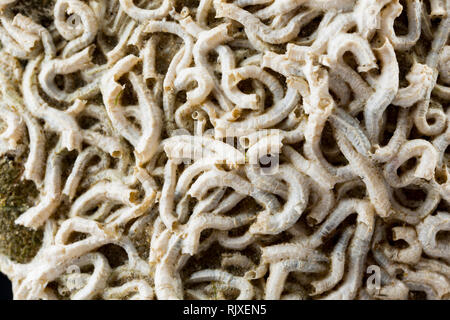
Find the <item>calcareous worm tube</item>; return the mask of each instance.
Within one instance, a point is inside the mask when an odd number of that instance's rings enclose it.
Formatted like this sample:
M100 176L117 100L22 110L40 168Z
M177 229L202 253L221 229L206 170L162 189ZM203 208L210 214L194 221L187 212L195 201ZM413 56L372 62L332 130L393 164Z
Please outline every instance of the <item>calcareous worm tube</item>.
M0 0L0 163L11 161L21 168L18 181L30 184L36 192L28 194L25 209L11 221L18 228L42 234L26 262L6 252L0 233L0 270L12 280L15 299L448 299L450 295L450 107L450 0L88 0L50 0L46 1ZM7 214L2 208L6 194L0 194L0 224ZM0 171L1 181L9 181L8 172ZM0 190L8 190L8 182Z

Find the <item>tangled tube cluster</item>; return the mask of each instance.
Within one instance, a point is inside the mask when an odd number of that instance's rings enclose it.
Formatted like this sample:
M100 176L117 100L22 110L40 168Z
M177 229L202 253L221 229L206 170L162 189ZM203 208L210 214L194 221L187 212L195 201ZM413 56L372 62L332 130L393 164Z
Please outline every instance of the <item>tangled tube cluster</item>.
M0 56L0 153L24 158L23 178L34 182L40 194L32 206L14 222L19 225L44 231L42 246L31 262L22 264L0 254L0 270L11 278L16 299L401 299L416 298L441 299L450 298L450 179L448 146L450 142L449 111L450 91L449 0L158 0L55 0L51 19L42 22L17 10L17 0L0 0Z

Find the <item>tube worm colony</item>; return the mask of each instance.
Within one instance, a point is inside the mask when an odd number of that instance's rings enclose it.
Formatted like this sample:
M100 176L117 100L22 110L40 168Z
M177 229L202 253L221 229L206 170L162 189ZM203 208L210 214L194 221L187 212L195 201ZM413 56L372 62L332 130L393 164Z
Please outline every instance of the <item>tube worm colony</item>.
M189 1L167 0L61 0L41 2L34 11L51 13L47 16L23 9L26 1L0 0L0 155L21 164L20 179L36 188L12 226L32 233L35 245L29 258L22 261L10 253L0 253L0 270L12 280L15 299L400 299L415 298L444 299L450 297L450 246L449 111L450 91L449 0L209 0Z

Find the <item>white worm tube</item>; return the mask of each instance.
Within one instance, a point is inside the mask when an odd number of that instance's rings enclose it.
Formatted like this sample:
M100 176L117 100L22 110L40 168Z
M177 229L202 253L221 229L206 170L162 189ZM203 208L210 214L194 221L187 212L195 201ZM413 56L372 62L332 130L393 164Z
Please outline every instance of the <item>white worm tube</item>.
M386 164L383 172L387 182L394 187L401 188L413 183L421 179L429 180L433 178L435 169L438 161L438 154L432 144L423 140L416 139L414 140L410 140L404 143L397 151L397 155L394 157ZM405 163L408 160L415 157L421 157L415 168L411 169L404 173L399 178L397 171L401 165Z
M398 249L393 247L387 246L385 248L385 255L392 260L396 262L414 265L420 261L422 253L422 246L418 239L417 234L415 229L411 227L393 227L392 230L393 235L392 237L394 241L400 240L404 240L408 243L408 247L403 249Z
M331 270L329 274L324 278L320 280L314 281L311 284L315 290L311 295L316 295L321 294L331 289L337 285L339 281L343 278L345 269L345 259L347 247L352 235L353 235L354 229L355 228L349 227L344 232L337 243L333 250L331 254Z
M321 9L326 8L334 9L339 10L347 10L352 7L354 2L353 0L337 1L330 1L316 0L312 1L308 0L275 0L272 4L260 10L255 13L256 16L261 19L266 19L276 15L281 15L294 10L300 6L304 5L311 8Z
M141 124L141 136L135 147L135 154L139 165L143 165L153 157L157 150L160 138L162 113L152 95L146 87L141 76L137 76L134 72L131 72L129 77L138 97L139 105L139 115L143 118L137 119Z
M76 72L82 70L84 70L90 66L93 47L89 47L65 59L56 59L44 61L41 65L41 70L39 74L39 83L46 94L53 98L61 101L72 102L78 99L85 99L91 97L99 92L99 78L89 84L79 89L72 93L68 93L65 91L58 88L54 82L55 78L59 73L64 75Z
M380 138L380 128L382 120L382 116L385 110L395 97L398 90L398 79L399 69L394 50L390 42L386 40L381 48L375 50L379 54L382 65L381 73L376 80L375 91L367 101L367 104L364 110L364 119L369 139L373 144L377 144Z
M288 275L291 272L319 273L325 271L323 265L316 263L312 263L300 260L284 260L277 262L270 265L270 274L267 280L266 286L265 299L270 300L280 299L281 294L284 288L285 282Z
M404 278L403 282L407 285L410 290L424 291L427 295L427 299L432 300L441 299L449 293L449 283L447 278L439 274L427 271L411 271L413 272L408 272Z
M221 141L205 136L200 137L185 135L178 135L167 139L162 142L165 151L169 158L177 160L190 159L194 160L201 159L211 159L211 162L223 162L230 165L245 164L245 157L239 150Z
M254 234L277 234L291 227L300 217L307 205L309 194L309 188L303 175L298 172L293 166L281 165L275 174L276 177L285 181L288 187L289 192L287 200L282 211L271 215L267 212L260 213L257 218L256 222L250 227L250 232Z
M194 273L189 277L188 282L195 283L207 281L217 281L222 282L226 285L238 289L240 292L239 296L235 299L240 300L247 300L252 299L254 295L254 291L253 287L248 280L241 277L234 276L226 272L219 270L205 269Z
M99 253L89 253L70 262L70 266L75 266L82 267L91 264L94 266L94 270L92 274L89 278L85 286L70 297L75 300L82 300L93 299L96 295L101 293L105 289L107 280L110 273L110 267L107 260L104 256Z
M303 157L303 156L290 146L286 145L287 146L283 146L283 153L290 161L295 168L299 171L307 175L322 187L327 190L332 189L334 185L337 181L321 166L314 161L308 160Z
M267 128L276 124L283 120L295 107L299 100L298 91L291 87L288 87L287 91L283 99L281 100L262 114L254 117L250 117L244 120L237 122L231 122L224 119L217 119L215 125L215 132L217 137L224 136L238 136L253 132L254 130Z
M194 43L192 37L187 34L179 25L174 22L160 21L149 21L143 31L145 33L157 33L155 32L169 33L173 34L183 39L184 45L183 54L179 62L176 66L176 72L180 72L184 68L188 67L191 63ZM164 87L165 89L171 86L169 82L165 78L164 83Z
M177 260L180 260L181 240L177 235L173 235L168 243L167 250L161 261L157 265L155 273L155 292L159 300L175 300L183 298L182 282L179 274L176 269Z
M354 172L361 177L364 182L371 201L375 208L378 215L382 217L387 217L390 213L390 206L389 195L386 183L378 170L371 161L354 150L352 146L342 132L338 131L336 132L338 144L342 152L349 162L352 167L358 172Z
M449 248L449 244L443 241L443 243L438 243L436 240L436 236L439 231L450 231L450 215L445 212L439 212L434 216L430 215L423 220L417 227L419 239L423 247L424 252L428 254L429 256L443 258L448 261L450 258Z
M6 51L15 56L22 59L28 59L36 55L36 52L40 49L39 42L39 35L34 32L23 29L21 25L14 24L14 20L10 20L3 15L0 19L2 26L0 34L0 38L4 43L8 44L6 47Z
M136 191L129 188L125 185L121 183L113 182L106 182L104 183L99 183L95 185L87 191L80 196L73 204L69 214L70 217L78 216L82 215L87 211L95 207L99 203L104 201L108 201L129 206L133 205L136 201L135 199L137 195Z
M196 161L182 172L178 178L175 191L175 199L178 200L188 191L190 185L196 176L203 172L211 170L216 168L216 164L211 159L205 158L207 159L201 159Z
M335 291L327 295L324 299L346 299L344 300L352 299L356 296L358 289L361 285L366 257L366 253L368 252L374 228L374 214L370 204L359 203L358 219L357 226L353 237L349 247L349 268L348 273L342 285ZM361 214L363 216L360 221ZM326 225L327 221L323 224Z
M171 160L168 160L165 166L164 171L164 183L163 188L161 194L160 205L159 203L160 216L166 227L171 231L176 226L177 220L173 214L174 200L174 195L176 184L177 168L176 163Z
M193 68L186 68L179 72L175 81L174 86L177 91L185 89L191 81L197 81L197 88L194 89L187 92L187 99L190 104L194 105L202 103L209 94L213 88L214 84L213 79L207 74L202 73L202 68L197 67Z
M29 209L16 219L15 223L31 228L36 229L39 227L52 215L59 205L61 198L61 191L62 187L61 185L62 163L63 157L58 154L58 150L54 149L51 153L47 161L44 182L44 189L39 198L39 203L35 206Z
M24 132L23 127L23 122L20 116L13 107L11 107L4 103L0 103L0 109L2 122L6 124L6 129L3 129L0 135L0 139L6 141L8 145L8 147L12 149L16 148L19 140L22 136Z
M240 68L229 70L227 70L224 76L225 81L222 81L222 85L225 93L230 100L243 109L262 110L264 101L261 100L261 97L256 94L245 94L240 91L237 86L239 82L248 78L256 79L268 87L273 95L274 104L278 102L283 98L284 90L277 80L273 76L256 66L245 66Z
M198 252L199 241L202 231L208 229L228 230L242 226L247 224L254 219L255 215L251 213L244 213L231 217L227 217L200 212L196 215L191 216L185 228L185 237L182 248L182 253L188 254L192 256Z
M133 0L119 0L121 6L126 13L132 18L141 22L145 22L149 20L157 19L161 19L168 15L170 11L173 7L172 0L163 0L162 4L158 8L154 9L142 9L136 6L133 2Z
M40 97L35 77L37 67L42 58L41 56L29 62L27 66L24 74L22 86L24 94L24 103L27 108L34 116L43 118L50 127L61 134L61 148L66 148L70 151L76 149L80 149L81 141L82 140L78 125L73 118L64 112L51 107Z
M247 232L243 235L242 236L234 237L229 236L227 231L221 231L217 233L217 241L222 247L230 249L238 250L242 250L247 247L251 245L255 240L255 236Z
M116 46L105 54L108 60L108 64L112 65L122 58L126 53L126 49L130 38L132 34L136 27L137 23L134 21L130 21L119 30L115 32L120 34L119 40ZM99 41L100 46L103 43Z
M53 39L50 33L47 29L40 25L36 23L31 19L21 14L16 14L12 22L12 25L16 26L32 34L37 34L41 39L44 49L45 55L48 57L52 57L56 56L56 49L54 44Z
M65 47L63 51L63 57L66 58L92 43L96 36L99 27L96 16L89 5L81 1L75 0L68 1L66 0L58 0L54 6L55 26L58 31L65 39L70 41ZM74 27L69 24L66 20L66 13L75 15L79 17L81 21L81 24Z
M135 128L129 125L120 102L120 97L123 87L117 82L121 76L130 71L139 60L140 59L133 55L129 55L115 64L115 66L102 77L101 85L101 89L106 110L110 119L114 126L118 128L119 132L129 141L134 145L137 145L139 140L139 134Z
M362 130L358 121L349 115L341 108L336 108L334 114L330 115L329 120L333 127L343 133L352 144L355 149L361 154L365 156L369 154L369 151L371 147L371 144L365 133Z
M118 287L111 288L107 288L102 295L104 299L111 300L122 300L126 297L129 297L129 300L152 300L154 297L154 293L152 287L144 280L132 280ZM131 297L129 295L135 293Z
M358 1L353 12L354 17L357 23L358 30L365 39L370 39L373 34L376 30L380 28L381 22L380 11L386 4L390 2L389 0L365 0L361 1Z
M72 200L74 197L78 187L79 183L82 178L84 171L91 173L104 169L109 165L109 160L98 148L94 147L88 147L78 156L75 162L71 173L67 179L62 193L68 196ZM99 162L94 166L90 168L86 168L89 162L93 157L99 157Z
M406 109L400 109L397 119L397 126L389 142L386 146L380 147L375 146L375 152L370 156L374 159L379 162L389 162L392 158L396 156L398 151L402 145L406 142L408 135L413 125L413 120L408 116L410 112Z
M232 107L231 103L225 95L217 80L216 80L212 69L207 60L208 53L215 48L220 57L222 67L224 76L222 83L227 77L225 70L229 70L235 67L234 57L229 48L221 44L233 39L228 35L230 26L230 24L222 24L212 29L202 32L198 35L198 39L193 48L193 55L196 64L205 70L214 80L214 87L212 91L217 98L220 105L223 110L231 111Z
M46 284L54 280L67 269L71 261L107 243L109 238L103 229L95 222L76 217L66 220L61 224L60 228L54 237L54 240L49 243L49 239L47 238L48 246L43 247L35 258L37 263L42 267L35 272L24 269L22 274L23 280L14 295L19 299L38 299L46 295L45 289ZM68 238L74 231L90 234L87 238L70 244L66 244Z
M267 246L261 249L262 251L261 260L262 258L263 263L275 263L284 260L300 260L311 261L315 262L322 263L328 262L328 257L324 254L319 251L308 246L301 242L297 243L289 243Z
M407 50L413 46L419 39L421 31L421 3L417 0L408 0L407 3L408 28L408 32L406 35L398 36L395 34L394 27L394 20L399 17L403 9L399 2L395 1L389 4L381 13L381 26L380 33L386 36L390 40L395 50Z
M239 8L235 5L217 1L215 2L216 16L219 17L225 17L239 22L244 25L247 33L253 33L253 38L259 37L262 41L274 44L284 43L290 41L297 36L301 28L319 15L320 11L311 10L305 11L298 14L289 21L286 26L275 30L261 22L256 16L245 10Z
M426 193L426 198L418 205L413 201L411 209L411 204L405 203L399 203L396 196L395 198L392 192L390 198L393 211L392 212L392 217L397 219L414 225L418 224L421 220L435 210L441 198L439 188L435 185L423 181L419 181L407 187L410 189L416 189L421 190Z

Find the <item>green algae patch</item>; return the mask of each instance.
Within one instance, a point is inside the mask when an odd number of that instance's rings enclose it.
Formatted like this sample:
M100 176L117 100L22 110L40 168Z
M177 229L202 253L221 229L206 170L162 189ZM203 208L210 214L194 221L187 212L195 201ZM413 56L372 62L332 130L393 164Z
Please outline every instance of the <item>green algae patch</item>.
M35 256L41 245L43 236L42 230L35 231L31 229L15 224L14 221L33 204L33 200L38 193L33 182L20 179L23 171L23 167L20 162L10 156L4 156L0 158L0 253L5 254L13 260L20 263L27 263Z

